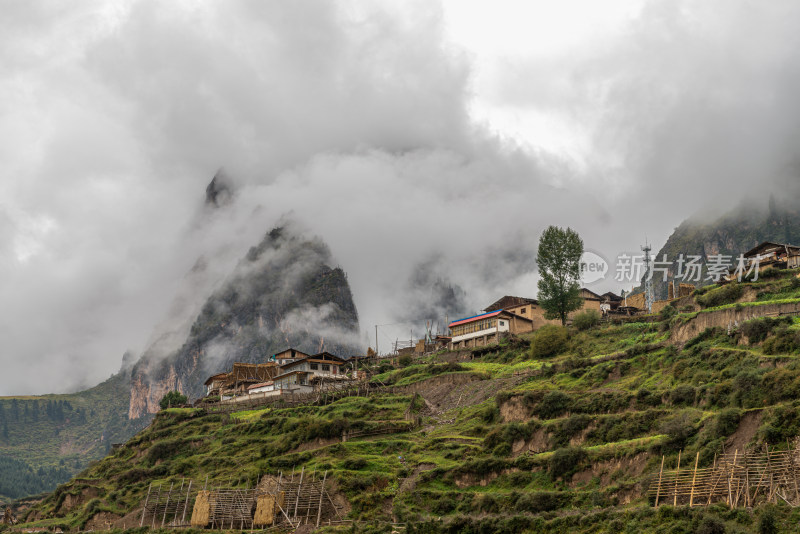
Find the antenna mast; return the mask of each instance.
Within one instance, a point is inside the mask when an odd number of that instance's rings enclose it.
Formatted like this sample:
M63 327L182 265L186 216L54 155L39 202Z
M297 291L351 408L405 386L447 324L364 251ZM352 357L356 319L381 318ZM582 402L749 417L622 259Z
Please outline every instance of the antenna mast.
M645 269L645 279L644 283L645 289L645 305L648 313L652 313L652 308L654 300L653 287L651 268L651 258L650 254L652 247L647 243L640 249L645 253L643 261Z

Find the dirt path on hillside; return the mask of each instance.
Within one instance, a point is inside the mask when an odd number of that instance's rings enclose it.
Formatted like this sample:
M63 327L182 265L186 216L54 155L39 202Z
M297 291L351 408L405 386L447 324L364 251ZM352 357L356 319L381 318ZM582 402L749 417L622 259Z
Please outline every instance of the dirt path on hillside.
M440 414L457 408L461 408L478 404L494 396L501 390L511 388L528 378L524 377L511 377L488 380L478 380L459 385L443 384L433 384L429 387L422 386L418 388L418 392L426 402L426 404L433 413Z
M737 450L741 452L745 451L747 445L755 436L760 426L763 419L763 411L759 410L746 412L742 417L736 431L725 441L725 449L728 453Z

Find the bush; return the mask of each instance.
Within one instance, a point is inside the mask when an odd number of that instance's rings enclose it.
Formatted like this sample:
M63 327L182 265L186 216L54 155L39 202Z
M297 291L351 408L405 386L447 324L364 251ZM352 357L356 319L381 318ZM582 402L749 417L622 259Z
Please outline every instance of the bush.
M715 438L719 438L726 437L734 433L738 427L741 417L741 411L734 408L730 408L724 410L718 414L714 426L713 432Z
M773 267L769 267L759 272L759 279L764 279L764 280L777 278L781 276L786 271Z
M695 434L697 430L692 421L686 414L681 414L666 422L661 426L660 433L668 435L666 446L675 450L682 449L685 445L689 438Z
M449 373L465 371L468 369L455 362L447 362L449 363L437 364L430 364L426 366L425 370L428 374L433 375L439 375L445 373Z
M675 405L694 405L696 394L696 390L694 387L687 385L681 385L670 391L670 402Z
M537 513L553 511L566 505L569 495L557 492L536 492L523 494L517 501L515 507L516 511L521 512Z
M708 291L696 298L697 303L701 305L704 308L709 308L732 303L741 297L742 291L740 284L736 283L730 283L718 288Z
M770 355L792 353L800 350L800 336L797 331L791 330L784 325L776 330L775 334L768 338L763 344L763 349L765 353Z
M551 391L544 395L544 396L536 409L536 414L542 419L551 419L560 416L568 410L573 399L567 394L560 391Z
M660 319L664 321L668 321L679 312L670 304L661 309L659 313Z
M170 391L160 400L159 405L161 409L166 409L171 406L175 407L183 405L187 403L187 397L178 391Z
M787 323L791 323L791 318L774 318L764 317L766 318L753 319L745 322L740 326L740 331L744 336L748 338L749 343L754 344L764 341L774 328L781 324Z
M146 458L151 465L156 463L159 460L163 460L173 458L178 455L186 449L187 441L182 439L175 439L177 440L160 441L153 444L149 449Z
M639 407L653 407L657 406L661 404L661 399L659 395L657 395L646 389L642 388L637 391L636 396L636 402Z
M777 521L774 510L770 507L764 510L759 518L758 529L759 534L777 534L779 530L778 531Z
M572 438L588 427L592 420L590 416L583 414L577 414L579 415L574 415L564 420L558 425L556 425L553 434L554 439L557 445L563 446L567 445Z
M568 478L578 470L583 462L587 459L588 455L585 450L579 447L570 447L557 449L550 458L549 463L549 473L553 479L561 477Z
M354 470L356 471L364 469L368 464L366 460L362 458L347 458L342 464L342 468L349 470Z
M696 531L695 530L696 534L725 534L725 525L720 520L713 517L707 516L702 521L699 525Z
M568 338L567 332L565 328L554 325L545 325L538 330L535 335L532 344L531 355L535 358L544 358L553 356L558 354L564 350L566 346Z
M412 355L404 354L398 358L398 364L402 367L407 367L412 364L413 360L411 356Z
M684 346L685 349L688 349L705 341L713 338L721 333L723 331L717 327L706 327L703 331L693 338L686 342Z
M600 313L595 310L587 310L587 311L576 314L573 319L572 324L580 331L586 330L600 323L601 317Z

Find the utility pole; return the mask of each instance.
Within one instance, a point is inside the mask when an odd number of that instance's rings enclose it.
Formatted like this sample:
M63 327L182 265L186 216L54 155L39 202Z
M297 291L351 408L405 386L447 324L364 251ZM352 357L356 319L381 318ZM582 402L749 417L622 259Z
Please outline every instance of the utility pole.
M376 355L377 357L379 355L378 346L378 326L376 323L375 328L375 333L376 345L375 349Z

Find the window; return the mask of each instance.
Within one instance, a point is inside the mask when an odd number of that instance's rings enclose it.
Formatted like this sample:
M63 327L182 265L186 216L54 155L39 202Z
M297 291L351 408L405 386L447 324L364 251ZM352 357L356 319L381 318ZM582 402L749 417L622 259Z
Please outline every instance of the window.
M526 314L526 308L521 308L520 313L521 314Z
M311 370L318 370L318 364L316 363L311 363L310 366Z
M330 371L330 365L328 364L322 364L322 371Z
M501 326L505 326L505 322L503 321L499 321L499 325Z

